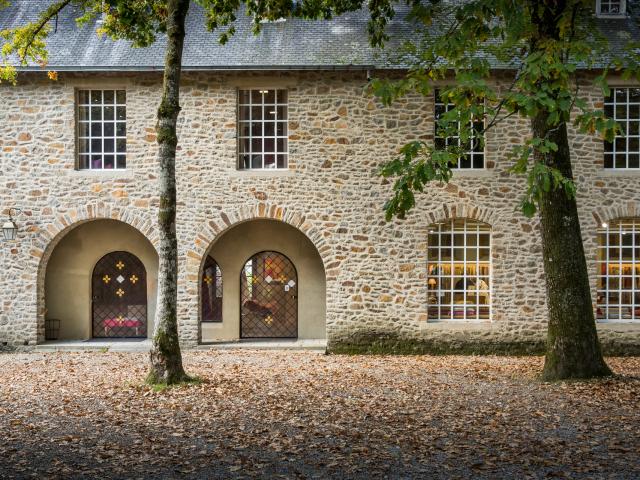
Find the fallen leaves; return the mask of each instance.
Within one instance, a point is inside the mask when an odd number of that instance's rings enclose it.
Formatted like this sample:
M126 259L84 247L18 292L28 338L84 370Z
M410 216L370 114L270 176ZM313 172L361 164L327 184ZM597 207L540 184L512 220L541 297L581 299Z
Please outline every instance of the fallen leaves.
M186 369L205 380L200 384L157 391L141 384L146 366L145 354L117 353L0 354L0 476L10 477L193 478L553 478L640 477L637 459L640 452L640 358L608 359L619 377L597 381L548 384L535 379L542 366L540 357L462 357L324 356L309 352L247 351L201 351L184 353Z

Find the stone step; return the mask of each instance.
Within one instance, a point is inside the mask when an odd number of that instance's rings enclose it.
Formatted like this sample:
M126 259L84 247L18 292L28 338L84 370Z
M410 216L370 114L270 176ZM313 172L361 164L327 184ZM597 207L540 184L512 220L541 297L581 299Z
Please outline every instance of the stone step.
M82 351L109 352L148 352L151 347L151 340L123 340L84 340L50 341L37 345L34 349L35 352L77 352ZM198 345L195 349L200 350L274 350L311 351L321 353L326 353L326 339L282 340L270 340L248 341L222 341Z

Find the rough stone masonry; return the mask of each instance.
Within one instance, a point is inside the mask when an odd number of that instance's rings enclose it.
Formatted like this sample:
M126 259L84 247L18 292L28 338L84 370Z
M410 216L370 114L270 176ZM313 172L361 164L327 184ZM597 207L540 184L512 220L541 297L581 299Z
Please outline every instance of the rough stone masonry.
M181 340L186 347L196 346L200 338L198 293L201 264L211 244L231 226L256 218L273 218L298 228L313 242L323 260L326 276L326 333L330 350L392 347L399 351L539 351L545 337L546 311L544 278L537 221L524 218L517 207L525 181L508 173L510 149L528 136L528 123L514 118L487 133L485 170L456 172L448 185L431 184L406 220L385 222L382 208L393 186L376 174L382 162L393 157L405 142L419 138L432 141L434 128L433 98L409 97L385 109L363 93L366 78L363 72L308 72L271 74L227 73L189 73L184 75L179 124L179 148L177 160L179 264L179 323ZM75 226L94 219L111 218L128 223L157 245L157 224L155 109L160 95L161 75L152 73L122 74L62 74L57 82L48 81L43 73L21 75L18 86L0 85L0 205L5 219L10 205L20 207L18 241L0 243L2 258L0 320L0 345L12 348L30 347L44 340L45 297L44 282L48 260L57 243ZM492 226L492 318L485 322L433 322L427 318L427 242L429 226L434 222L463 217L480 220ZM603 170L603 145L600 139L572 132L571 141L583 237L595 300L597 229L602 222L640 215L640 178L637 171L614 173ZM265 85L289 90L289 167L285 172L237 171L236 109L237 89ZM76 170L75 91L80 88L126 88L127 97L127 171L104 172ZM640 352L640 323L599 323L600 338L608 352ZM583 91L588 101L600 106L604 99L594 90Z

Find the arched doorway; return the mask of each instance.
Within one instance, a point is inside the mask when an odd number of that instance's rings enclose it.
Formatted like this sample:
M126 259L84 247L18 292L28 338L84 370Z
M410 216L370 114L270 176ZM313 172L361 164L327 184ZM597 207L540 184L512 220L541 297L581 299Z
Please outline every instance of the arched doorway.
M92 276L92 335L96 338L134 338L147 336L147 288L146 271L144 266L138 257L126 251L116 251L103 256L95 265Z
M292 262L283 254L273 251L265 251L253 255L243 266L240 278L241 315L240 324L240 338L298 338L298 278L296 270Z

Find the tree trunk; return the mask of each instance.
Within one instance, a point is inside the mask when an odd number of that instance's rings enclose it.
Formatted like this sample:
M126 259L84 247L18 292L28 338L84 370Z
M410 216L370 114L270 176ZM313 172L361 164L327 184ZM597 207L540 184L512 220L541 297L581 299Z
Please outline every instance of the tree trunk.
M169 0L167 6L167 42L163 83L163 93L157 116L157 139L159 146L158 158L160 167L159 176L160 191L159 220L160 243L159 288L159 295L152 348L150 354L150 371L147 378L147 382L172 384L189 380L183 368L178 334L177 315L177 266L176 207L176 192L175 165L177 142L177 118L180 111L179 96L182 56L185 31L185 20L189 6L189 0Z
M587 378L604 376L612 374L602 356L596 328L588 276L588 271L583 246L576 202L575 198L568 198L564 189L553 189L543 193L540 209L544 266L548 305L548 328L547 349L542 377L546 380L556 380L574 378ZM566 124L562 123L549 133L547 125L547 114L540 114L532 120L533 137L542 138L547 137L558 145L558 151L544 157L538 154L536 159L560 170L566 178L573 178Z

